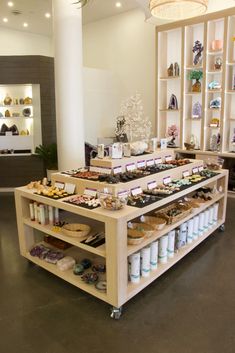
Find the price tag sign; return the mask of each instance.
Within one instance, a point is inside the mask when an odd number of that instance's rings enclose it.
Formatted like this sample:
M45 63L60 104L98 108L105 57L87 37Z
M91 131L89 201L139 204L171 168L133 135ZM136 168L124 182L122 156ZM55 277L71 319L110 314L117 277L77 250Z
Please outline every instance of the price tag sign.
M189 176L190 174L189 175L189 170L185 170L187 171L183 171L182 174L183 178L185 178Z
M162 162L162 158L160 157L155 159L155 164L158 165L156 164L161 164Z
M126 165L126 170L129 171L134 171L136 168L135 163L131 163Z
M63 190L65 186L66 185L62 182L60 182L56 181L54 185L54 187L59 188L57 189Z
M101 172L104 174L110 175L112 171L112 169L110 168L102 168Z
M198 171L201 172L205 169L204 168L203 166L199 166Z
M89 196L96 197L97 195L97 189L89 188L85 188L84 193L84 195Z
M150 159L146 161L146 165L149 166L153 166L155 162L154 163L154 159Z
M198 167L196 167L192 169L192 174L197 174L199 170L198 171Z
M173 160L173 157L170 155L166 156L165 157L165 161L168 162Z
M74 184L69 183L65 183L65 190L64 188L65 192L68 192L66 193L71 194L75 193L75 191L76 185Z
M156 188L157 186L157 185L156 181L152 181L148 183L147 186L148 190L151 190Z
M165 185L169 185L167 184L171 183L171 177L169 176L164 178L163 179L163 184Z
M133 188L132 187L131 192L132 196L136 196L140 194L142 194L142 190L140 186L139 187Z
M113 174L115 175L121 173L122 173L122 166L116 166L118 167L114 167L113 170Z
M141 160L143 161L137 161L137 168L143 168L147 165L146 164L145 160Z
M124 196L128 195L129 193L129 191L127 190L124 190L120 191L116 194L121 197Z

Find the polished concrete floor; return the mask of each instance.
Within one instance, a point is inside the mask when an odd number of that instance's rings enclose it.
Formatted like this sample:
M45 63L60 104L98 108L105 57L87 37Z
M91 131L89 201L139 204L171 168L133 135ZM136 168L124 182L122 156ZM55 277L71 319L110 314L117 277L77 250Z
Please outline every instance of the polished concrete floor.
M13 196L0 194L0 353L146 353L235 353L235 200L229 200L225 233L217 232L158 280L125 305L122 317L118 322L109 318L109 305L94 298L36 266L29 264L19 253Z

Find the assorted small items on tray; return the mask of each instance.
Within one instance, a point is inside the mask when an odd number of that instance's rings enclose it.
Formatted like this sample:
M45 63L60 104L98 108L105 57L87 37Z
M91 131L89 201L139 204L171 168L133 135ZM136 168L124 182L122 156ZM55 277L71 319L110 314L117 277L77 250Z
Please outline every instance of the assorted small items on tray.
M92 263L90 259L85 258L80 261L72 256L67 255L63 252L51 247L45 246L44 244L40 244L35 246L30 250L30 254L32 257L36 257L49 263L57 266L57 269L64 272L67 271L72 270L74 275L81 277L82 281L88 284L94 284L97 289L101 291L106 292L106 280L105 276L106 270L106 265L102 262L96 262Z
M94 209L98 207L100 207L100 200L96 197L98 196L82 195L74 195L64 200L64 202L78 206L89 209Z
M27 186L27 188L31 190L35 190L35 194L42 196L43 196L57 200L74 194L75 186L76 185L71 184L57 183L53 186L48 182L47 178L45 178L41 181L42 180L30 182Z

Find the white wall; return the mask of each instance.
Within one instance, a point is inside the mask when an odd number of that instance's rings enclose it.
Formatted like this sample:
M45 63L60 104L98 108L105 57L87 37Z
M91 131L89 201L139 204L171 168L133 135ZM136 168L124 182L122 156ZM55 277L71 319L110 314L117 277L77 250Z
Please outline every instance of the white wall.
M9 29L4 28L0 26L0 55L34 55L53 56L52 39L49 37L21 31L17 31Z
M109 70L119 78L120 82L119 90L120 101L127 98L137 91L142 94L145 113L152 121L155 126L154 110L155 102L155 30L154 26L144 22L144 14L139 10L133 10L113 17L85 25L83 31L84 66L89 67ZM110 120L105 128L106 134L112 135ZM110 114L110 119L114 119L117 112L114 106L113 114ZM106 104L109 104L108 98Z

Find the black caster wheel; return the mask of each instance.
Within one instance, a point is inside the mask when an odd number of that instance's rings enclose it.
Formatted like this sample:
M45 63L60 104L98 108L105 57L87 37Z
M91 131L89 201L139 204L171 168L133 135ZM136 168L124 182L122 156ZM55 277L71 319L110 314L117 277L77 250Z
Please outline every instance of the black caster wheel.
M111 309L111 313L110 317L116 320L119 320L121 316L122 312L122 307L118 308L114 307Z
M219 228L220 233L221 232L224 232L225 230L225 224L222 224Z

